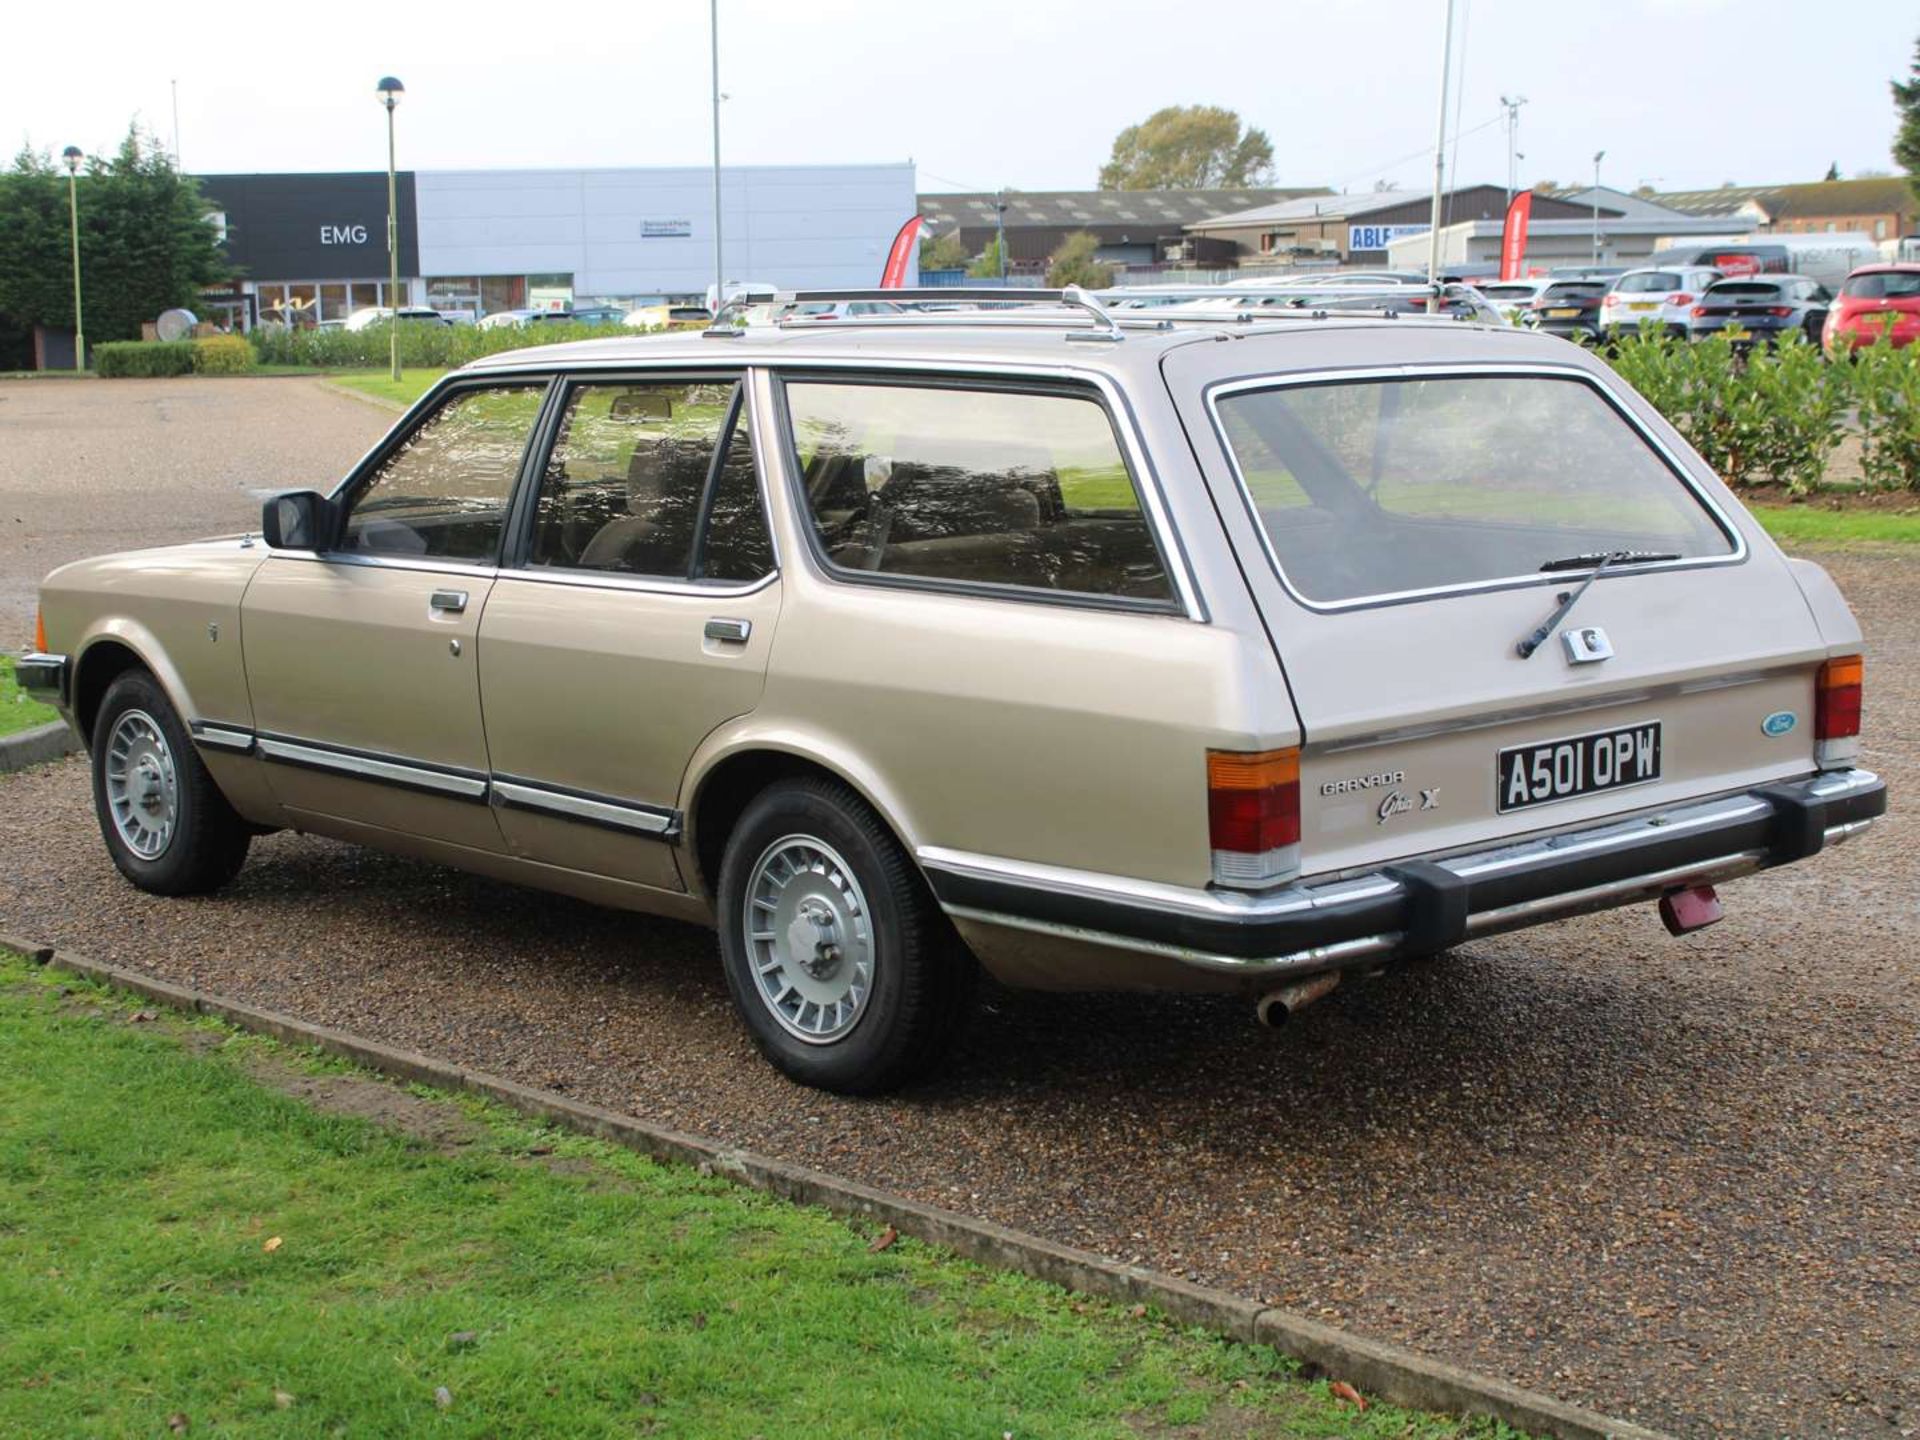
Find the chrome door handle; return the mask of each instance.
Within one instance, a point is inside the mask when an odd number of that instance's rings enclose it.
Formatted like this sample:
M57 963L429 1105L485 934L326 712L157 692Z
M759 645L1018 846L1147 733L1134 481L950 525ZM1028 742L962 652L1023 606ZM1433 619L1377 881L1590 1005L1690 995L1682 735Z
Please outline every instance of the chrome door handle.
M468 592L461 590L442 589L432 592L429 603L432 611L444 613L460 613L465 610L468 600Z
M743 643L749 639L751 631L751 622L744 619L714 617L705 621L704 636L710 640Z

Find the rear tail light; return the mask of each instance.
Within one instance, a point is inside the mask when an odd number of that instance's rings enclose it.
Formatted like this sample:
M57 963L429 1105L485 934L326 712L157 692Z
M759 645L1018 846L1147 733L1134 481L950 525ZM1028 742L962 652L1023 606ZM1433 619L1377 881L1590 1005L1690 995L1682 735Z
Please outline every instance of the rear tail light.
M1782 318L1791 316L1793 312L1791 307L1783 306L1768 307L1766 313L1772 316Z
M1823 768L1838 768L1851 764L1857 754L1861 718L1864 664L1861 655L1833 657L1820 666L1816 680L1815 715L1816 762Z
M1682 306L1691 304L1694 297L1688 292L1676 292L1668 296L1667 301L1668 305Z
M1693 317L1700 318L1705 317L1710 313L1708 307L1701 305L1697 305L1692 308L1690 313Z
M1298 748L1289 748L1256 752L1210 750L1207 755L1208 807L1213 880L1220 885L1244 888L1265 885L1298 874L1301 826Z
M47 640L43 614L36 608L34 627L33 648L36 653L45 653L47 649Z

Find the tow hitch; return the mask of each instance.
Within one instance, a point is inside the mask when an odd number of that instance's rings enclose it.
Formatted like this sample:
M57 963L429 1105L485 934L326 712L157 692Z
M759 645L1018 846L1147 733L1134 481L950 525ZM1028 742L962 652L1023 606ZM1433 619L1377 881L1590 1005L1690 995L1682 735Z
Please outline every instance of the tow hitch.
M1659 901L1659 914L1671 935L1680 936L1709 926L1723 919L1724 911L1713 886L1706 885L1669 891Z

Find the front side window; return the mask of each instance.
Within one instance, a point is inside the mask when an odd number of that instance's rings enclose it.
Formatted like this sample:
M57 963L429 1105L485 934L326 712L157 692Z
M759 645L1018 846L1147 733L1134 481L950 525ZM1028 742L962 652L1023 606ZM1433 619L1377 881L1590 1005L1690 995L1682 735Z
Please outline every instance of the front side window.
M1697 496L1595 388L1581 381L1543 376L1477 376L1279 386L1223 394L1215 405L1225 439L1280 569L1298 594L1316 604L1338 604L1402 593L1530 577L1556 561L1623 550L1683 558L1724 557L1734 548Z
M1108 598L1163 606L1174 598L1170 580L1106 409L1090 395L1062 390L1033 392L999 388L794 380L785 387L808 514L829 564L842 571Z
M535 566L673 579L752 580L772 569L772 556L745 419L733 381L586 384L571 388L538 494L529 564ZM703 504L712 482L713 503Z
M509 501L544 395L544 382L455 391L393 451L350 499L339 549L346 553L491 564L497 557Z

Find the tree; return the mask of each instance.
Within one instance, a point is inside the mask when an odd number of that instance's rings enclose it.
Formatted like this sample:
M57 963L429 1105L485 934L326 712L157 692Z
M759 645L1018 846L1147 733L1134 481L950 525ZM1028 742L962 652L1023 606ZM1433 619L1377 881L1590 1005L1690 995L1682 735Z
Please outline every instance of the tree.
M1068 235L1050 257L1047 285L1055 289L1074 284L1089 289L1105 289L1113 283L1114 275L1112 267L1095 259L1099 241L1089 232L1081 231Z
M135 125L112 158L91 158L77 185L85 326L90 343L139 337L141 324L169 308L195 305L201 290L230 274L195 181L175 170L168 152ZM74 327L67 173L48 153L23 149L0 181L0 312L16 324Z
M975 278L998 278L1002 275L1001 246L1000 240L998 236L990 240L980 256L976 257L967 268L967 276Z
M1828 170L1823 177L1824 181L1830 182L1839 181L1842 177L1837 162L1838 161L1831 162Z
M1273 145L1261 129L1243 126L1237 112L1214 106L1174 106L1161 109L1139 124L1127 127L1114 139L1110 161L1098 173L1100 190L1236 188L1267 185L1273 177Z
M1891 86L1896 112L1899 117L1891 152L1905 172L1916 200L1920 200L1920 40L1916 40L1913 66L1906 81L1892 81Z
M937 236L929 234L921 242L918 261L920 270L936 270L962 268L968 264L969 258L957 229Z

